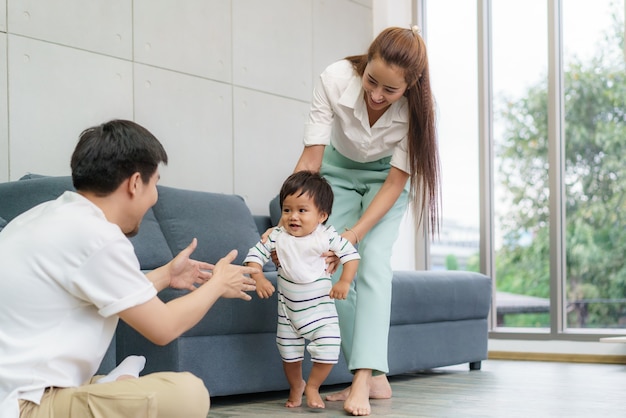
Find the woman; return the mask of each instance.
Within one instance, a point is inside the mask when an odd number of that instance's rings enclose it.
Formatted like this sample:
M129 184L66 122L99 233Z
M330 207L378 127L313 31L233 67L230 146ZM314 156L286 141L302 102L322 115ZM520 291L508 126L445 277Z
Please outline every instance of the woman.
M434 102L431 93L426 48L418 27L408 29L391 27L378 34L365 55L352 56L330 65L321 75L314 92L309 118L305 128L304 149L295 169L318 171L329 181L335 194L335 201L329 223L338 230L346 228L343 236L358 246L362 260L347 300L337 302L344 355L354 376L351 387L327 397L329 401L344 400L344 410L353 415L369 415L371 411L369 398L391 398L391 388L385 375L388 371L387 348L391 303L391 251L409 200L414 203L419 223L424 212L429 210L431 229L436 230L438 220L439 161L435 129Z

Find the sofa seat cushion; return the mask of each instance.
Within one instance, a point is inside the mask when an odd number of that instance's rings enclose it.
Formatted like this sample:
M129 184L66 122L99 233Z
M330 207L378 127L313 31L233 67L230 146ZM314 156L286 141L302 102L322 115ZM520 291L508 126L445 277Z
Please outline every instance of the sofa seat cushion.
M253 300L247 301L236 299L218 299L202 321L185 333L182 337L230 334L269 333L275 333L277 325L277 296L275 292L269 299L262 299L254 292L249 292ZM166 303L189 292L185 290L165 289L158 294L159 298ZM276 272L268 272L265 276L276 286Z
M486 318L490 308L491 279L483 274L464 271L395 271L392 295L391 325L426 323Z
M478 273L458 271L395 271L393 279L391 325L405 325L478 319L484 319L488 314L490 306L491 280L486 276ZM235 299L219 299L202 321L183 335L188 336L276 332L277 310L276 292L270 299L260 299L255 293L251 293L252 301L246 301ZM188 292L186 291L166 289L158 294L165 303ZM276 272L265 272L266 277L276 286Z
M260 238L254 218L242 197L235 195L186 190L162 186L158 186L159 198L153 210L173 254L177 254L189 245L194 237L198 239L198 245L192 257L197 260L215 263L233 249L238 250L238 255L234 262L236 264L242 263L248 251Z

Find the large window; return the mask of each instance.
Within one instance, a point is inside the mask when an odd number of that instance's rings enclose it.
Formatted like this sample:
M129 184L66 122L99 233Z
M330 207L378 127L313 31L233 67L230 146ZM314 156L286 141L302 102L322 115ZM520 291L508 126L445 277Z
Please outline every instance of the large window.
M626 329L626 165L621 161L626 153L626 73L624 41L624 0L480 0L474 3L461 0L426 0L427 39L433 86L438 105L438 125L443 175L442 231L440 240L431 244L431 265L433 269L483 270L495 278L493 330L504 331L582 335L593 329ZM480 150L488 149L488 161L479 159ZM488 252L489 263L478 264L485 256L478 248ZM487 121L487 128L479 129L478 120ZM480 228L479 219L489 223L488 228ZM490 188L489 193L480 193L479 186ZM481 218L477 208L489 213ZM487 38L481 44L479 33ZM479 246L480 241L492 244Z

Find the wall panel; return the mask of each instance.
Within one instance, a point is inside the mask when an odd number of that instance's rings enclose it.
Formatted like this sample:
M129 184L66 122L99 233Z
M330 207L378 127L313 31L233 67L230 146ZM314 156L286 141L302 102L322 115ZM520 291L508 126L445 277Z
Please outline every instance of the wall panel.
M113 118L132 119L132 67L130 63L119 59L13 35L9 35L8 44L9 98L9 122L11 178L16 179L28 172L55 175L66 175L70 173L69 163L71 154L81 131L86 128Z
M371 40L372 0L188 0L181 2L162 0L47 0L0 0L0 31L8 29L6 52L0 44L0 81L3 62L7 64L8 110L4 111L0 102L0 180L15 179L28 172L56 175L70 174L69 159L79 134L85 128L113 118L125 118L138 121L162 140L170 157L170 165L162 170L162 185L245 195L254 212L267 213L267 203L277 192L283 180L293 169L302 148L302 135L314 81L325 66L349 53L360 53ZM268 182L258 180L255 176L260 170L267 173Z
M135 64L135 120L150 130L163 144L169 156L169 165L161 169L161 184L197 190L228 193L233 192L232 123L232 93L229 85L201 78L139 64Z
M312 43L312 0L269 0L260 2L256 0L233 0L233 80L236 85L267 92L278 95L306 101L310 100L311 95Z
M315 81L325 67L331 63L350 55L364 54L373 39L371 9L353 1L345 0L325 1L314 2L313 9L313 76ZM346 16L350 16L350 21L359 24L346 24Z
M132 2L125 0L90 1L78 0L51 0L45 1L8 1L8 26L11 33L122 58L130 59L132 54Z
M215 0L208 2L204 0L189 0L182 2L143 0L134 0L134 27L135 61L225 82L231 82L231 63L232 59L231 42L231 2L227 0Z
M305 121L308 114L309 104L303 102L242 88L234 88L235 140L235 192L243 196L254 214L269 214L268 205L270 200L277 195L284 180L293 170L302 150L302 139Z

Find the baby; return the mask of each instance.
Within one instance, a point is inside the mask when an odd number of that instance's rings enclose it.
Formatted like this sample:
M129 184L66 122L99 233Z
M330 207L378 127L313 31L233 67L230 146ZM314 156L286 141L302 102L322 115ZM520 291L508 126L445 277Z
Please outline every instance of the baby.
M340 349L340 336L337 313L333 299L345 299L355 275L360 257L355 247L332 227L324 225L331 212L333 201L333 192L327 181L318 174L308 171L301 171L293 174L284 182L279 197L282 214L278 227L274 228L265 243L261 241L251 248L243 263L260 268L269 261L271 252L275 250L279 261L277 284L278 290L278 311L277 344L283 363L284 371L290 387L290 394L285 407L297 407L301 405L303 393L306 397L308 406L314 408L325 408L324 403L319 393L320 387L338 360ZM344 268L339 279L333 286L323 253L332 250L338 257ZM269 298L275 290L271 282L260 272L251 276L256 281L257 293L261 298ZM307 348L313 364L307 383L303 380L302 373L305 340L310 340Z

